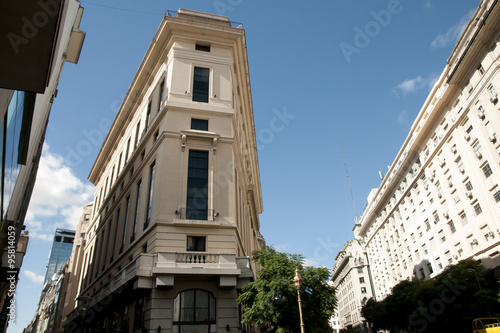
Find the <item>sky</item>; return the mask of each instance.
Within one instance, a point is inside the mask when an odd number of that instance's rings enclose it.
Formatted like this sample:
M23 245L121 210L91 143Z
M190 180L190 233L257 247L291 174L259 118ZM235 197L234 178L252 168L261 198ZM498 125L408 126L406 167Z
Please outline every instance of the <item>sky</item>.
M479 4L479 0L387 0L359 1L337 0L324 1L200 0L169 1L151 0L94 0L80 2L85 9L80 28L87 33L78 65L66 63L59 82L58 95L53 105L34 191L25 222L30 234L28 250L23 262L16 297L18 309L16 324L9 327L8 333L21 332L30 322L36 311L55 228L76 228L84 204L93 201L93 185L86 179L109 127L165 12L184 8L228 16L231 21L242 23L246 36L264 210L260 217L261 232L267 243L280 251L303 254L308 265L333 267L336 255L353 236L354 221L362 214L369 192L380 185L379 171L385 174L396 156L434 83L441 73L462 31Z

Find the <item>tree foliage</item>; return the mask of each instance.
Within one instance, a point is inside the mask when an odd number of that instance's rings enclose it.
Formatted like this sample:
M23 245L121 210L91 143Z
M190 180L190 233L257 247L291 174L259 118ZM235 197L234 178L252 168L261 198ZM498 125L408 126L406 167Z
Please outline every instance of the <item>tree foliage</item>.
M243 287L242 292L236 301L242 306L243 312L242 322L265 328L270 332L284 333L293 332L300 332L300 321L297 290L293 282L296 267L298 267L303 281L300 289L304 324L307 332L332 332L328 322L336 306L335 289L327 284L330 274L328 268L303 267L304 258L300 255L278 252L272 247L268 247L254 251L253 259L260 267L257 274L257 280L249 283Z
M463 260L457 264L448 267L440 274L434 278L426 281L420 280L402 281L392 289L392 293L383 300L378 302L371 299L362 307L362 315L373 327L375 331L379 329L385 329L394 332L402 331L413 332L455 332L470 331L472 320L479 317L486 317L500 313L500 305L497 301L496 297L498 286L492 271L484 268L475 260Z

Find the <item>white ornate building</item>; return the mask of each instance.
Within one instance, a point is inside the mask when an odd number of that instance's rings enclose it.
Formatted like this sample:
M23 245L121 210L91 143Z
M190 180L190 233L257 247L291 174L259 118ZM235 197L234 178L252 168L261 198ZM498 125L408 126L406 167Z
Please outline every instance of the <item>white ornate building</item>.
M392 287L400 281L414 276L420 278L431 278L440 273L446 266L467 258L479 259L486 267L497 268L500 264L500 105L497 93L500 89L500 6L494 0L483 0L469 22L447 62L446 67L430 93L415 121L408 136L378 189L374 191L365 211L354 229L355 236L364 242L369 258L376 298L380 300L389 294Z

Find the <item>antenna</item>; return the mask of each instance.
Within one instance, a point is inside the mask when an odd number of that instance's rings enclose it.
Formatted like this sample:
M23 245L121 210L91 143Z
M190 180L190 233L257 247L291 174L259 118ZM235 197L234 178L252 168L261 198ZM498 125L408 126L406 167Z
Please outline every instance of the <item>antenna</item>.
M342 155L345 167L346 173L347 178L350 192L353 205L354 212L355 216L355 220L357 223L357 218L358 218L354 199L351 185L346 161L343 148L342 141L340 143L341 147Z

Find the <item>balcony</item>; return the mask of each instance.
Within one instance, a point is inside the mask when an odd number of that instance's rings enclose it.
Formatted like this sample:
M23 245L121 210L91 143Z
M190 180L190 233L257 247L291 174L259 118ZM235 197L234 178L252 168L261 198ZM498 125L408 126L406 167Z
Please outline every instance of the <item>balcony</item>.
M156 280L156 286L161 287L170 287L174 285L174 279L176 275L219 276L219 287L236 287L238 278L252 278L252 273L250 269L249 261L247 257L238 257L234 254L228 254L201 252L167 252L157 254L152 273Z

